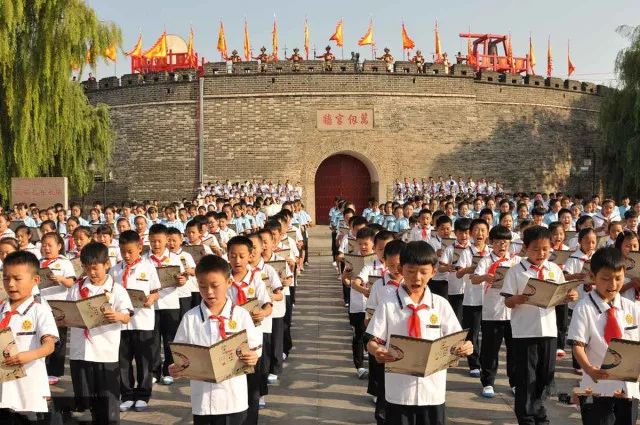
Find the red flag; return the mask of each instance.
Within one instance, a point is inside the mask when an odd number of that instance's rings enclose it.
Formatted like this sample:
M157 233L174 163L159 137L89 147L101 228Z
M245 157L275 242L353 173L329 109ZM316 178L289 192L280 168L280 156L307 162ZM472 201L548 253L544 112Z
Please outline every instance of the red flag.
M309 27L306 19L305 18L304 33L304 47L306 55L306 59L308 60L309 59L310 45L310 36Z
M568 76L570 77L575 71L575 67L572 62L571 59L570 54L570 50L569 41L568 43L567 57L568 65Z
M272 54L272 58L274 61L278 61L278 50L279 46L278 33L277 25L275 16L274 14L274 19L272 33L272 47L273 45Z
M471 66L476 67L477 65L477 61L475 56L473 50L471 39L471 37L467 37L467 64Z
M415 43L409 36L406 30L404 22L402 24L402 37L403 49L410 50L414 48L415 48Z
M375 44L373 38L373 30L372 21L370 21L368 29L366 34L358 41L358 45L362 46L365 45L373 45Z
M341 19L338 23L336 27L336 29L334 33L330 38L329 40L331 40L335 41L337 46L342 47L343 45L343 20Z

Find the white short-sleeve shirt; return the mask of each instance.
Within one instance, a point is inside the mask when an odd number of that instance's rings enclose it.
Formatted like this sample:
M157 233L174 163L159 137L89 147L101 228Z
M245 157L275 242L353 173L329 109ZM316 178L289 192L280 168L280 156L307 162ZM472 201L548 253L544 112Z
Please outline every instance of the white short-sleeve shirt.
M48 267L54 275L66 278L74 278L76 273L70 260L63 256L59 256L54 261L49 263ZM68 288L61 284L56 286L51 287L40 290L41 297L47 300L66 300L68 291ZM40 261L42 268L46 263L46 261L43 257Z
M477 285L473 285L470 280L470 273L463 276L464 282L464 290L463 305L468 306L480 306L483 304L484 288L484 284ZM490 248L486 244L484 248L481 252L473 245L471 245L462 252L458 261L458 267L463 268L470 267L473 263L473 256L488 256L490 252Z
M175 310L180 308L180 306L177 286L174 286L162 289L159 292L160 297L155 306L157 310L167 310L171 309ZM167 248L161 256L154 256L150 251L142 257L158 267L175 266L180 266L180 273L184 273L185 269L178 255L169 251Z
M487 321L508 321L511 317L511 309L507 307L504 302L504 297L500 294L503 289L497 289L486 285L486 281L481 284L477 285L483 288L482 315L482 320ZM475 270L474 274L480 276L487 274L491 266L501 258L492 251L488 256L480 260ZM501 267L510 267L520 262L522 257L515 255L509 255L498 265Z
M158 292L160 288L160 284L155 266L150 261L142 257L140 262L132 267L127 278L127 289L143 290L147 296L154 292ZM135 308L134 313L128 324L122 324L122 330L154 330L155 322L155 309L152 305L150 308ZM123 261L110 269L110 274L116 284L123 286L123 277L127 264Z
M363 282L363 286L367 287L369 284L369 276L380 276L385 272L384 264L376 258L372 263L364 265L363 269L360 272L357 277ZM365 311L367 300L367 296L355 290L352 285L350 290L349 313L361 313Z
M270 265L265 263L262 258L256 267L257 268L261 278L265 284L271 287L272 291L275 291L279 289L282 291L284 290L281 280L276 270ZM272 300L272 311L271 318L283 318L286 312L286 302L284 298L280 301Z
M262 280L258 272L254 273L248 266L247 272L239 283L243 286L242 290L245 295L247 300L258 299L261 307L267 304L272 304L272 301L268 294L265 283ZM261 332L271 333L272 327L272 317L269 315L263 319L259 326L255 328ZM228 288L227 295L235 304L237 299L238 289L233 285Z

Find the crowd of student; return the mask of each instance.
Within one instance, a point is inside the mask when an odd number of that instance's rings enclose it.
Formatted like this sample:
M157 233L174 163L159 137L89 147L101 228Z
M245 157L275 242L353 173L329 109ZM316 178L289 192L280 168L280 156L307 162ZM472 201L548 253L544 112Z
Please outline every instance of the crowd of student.
M294 185L287 179L283 184L279 181L274 184L271 180L264 179L260 181L254 179L250 181L238 182L231 183L229 179L222 182L217 180L213 183L201 184L198 190L198 197L203 198L210 195L215 197L238 198L243 198L246 196L262 196L270 198L276 201L281 200L282 202L300 200L303 194L303 187L299 181Z
M153 384L171 385L182 372L174 363L169 343L180 342L209 346L246 329L250 351L240 353L240 360L256 371L215 383L191 380L191 401L195 424L258 424L258 409L265 406L268 386L276 383L292 347L291 328L296 282L307 261L307 228L313 224L299 200L277 203L274 214L267 213L260 199L248 194L240 200L207 195L200 202L166 206L161 209L151 203L105 207L97 203L86 218L76 203L67 212L61 205L40 209L35 205L18 204L9 212L0 212L0 266L5 294L0 304L0 331L11 329L19 354L3 356L5 366L24 365L27 377L0 383L0 424L43 423L61 412L52 412L50 385L55 385L64 374L68 359L75 401L70 414L99 423L117 424L121 411L145 411L152 405ZM60 327L48 305L55 300L75 301L106 293L110 306L102 313L109 324L90 329ZM159 269L175 265L180 271L169 286L160 283ZM144 306L134 309L129 290L144 291ZM240 306L257 298L259 307L250 311ZM40 289L43 275L53 283Z
M387 346L391 333L432 340L468 328L467 344L458 348L457 354L467 357L469 375L479 379L479 393L486 398L494 397L500 347L505 341L507 378L515 399L515 414L519 424L550 424L544 402L554 386L555 361L565 357L570 346L575 372L582 377L573 399L579 406L584 424L636 424L639 383L608 379L608 371L600 368L611 339L640 340L640 278L624 275L632 251L639 251L638 226L639 202L632 206L627 196L618 205L611 199L571 197L561 194L515 194L511 196L476 194L472 197L451 194L436 198L409 196L404 203L393 201L380 204L373 198L362 212L347 200L337 199L330 213L334 255L353 332L352 346L357 378L369 380L367 389L376 402L375 418L378 424L445 424L446 369L424 378L385 372L384 363L395 361ZM527 303L527 282L531 278L560 283L574 279L580 282L557 307L543 308ZM349 270L349 255L371 256L375 259L360 270ZM368 372L364 365L364 350L368 351ZM498 268L507 268L501 279Z
M392 197L393 201L403 202L411 197L418 196L430 198L435 197L441 197L449 195L491 195L503 193L504 189L501 183L496 181L488 181L483 178L475 182L471 176L464 179L461 175L456 179L453 175L449 175L446 181L442 176L438 176L437 180L432 177L419 179L415 178L411 179L405 177L402 182L398 180L395 181L392 188Z

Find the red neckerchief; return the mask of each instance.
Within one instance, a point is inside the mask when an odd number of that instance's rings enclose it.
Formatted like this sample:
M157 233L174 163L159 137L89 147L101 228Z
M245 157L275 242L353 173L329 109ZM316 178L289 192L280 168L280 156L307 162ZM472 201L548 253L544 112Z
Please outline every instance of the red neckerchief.
M139 258L130 264L125 264L125 269L122 276L123 287L126 289L127 287L127 283L130 272L133 267L141 262L141 258L139 256Z

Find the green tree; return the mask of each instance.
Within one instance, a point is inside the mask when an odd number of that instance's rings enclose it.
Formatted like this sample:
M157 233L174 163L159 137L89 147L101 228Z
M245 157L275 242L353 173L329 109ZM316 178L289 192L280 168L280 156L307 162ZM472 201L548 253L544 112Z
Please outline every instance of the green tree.
M600 125L602 132L603 140L601 155L607 192L618 196L625 194L637 196L640 192L640 27L621 26L616 31L630 40L630 45L619 52L616 59L615 68L618 80L618 86L608 92L602 103L600 115Z
M116 25L99 21L94 11L81 0L1 0L0 5L0 197L7 198L11 177L68 176L71 193L78 195L86 193L93 186L93 173L86 168L91 158L99 169L104 169L111 153L114 136L106 105L90 106L80 84L71 81L72 67L79 67L81 75L86 66L93 66L107 48L121 44L121 33Z

